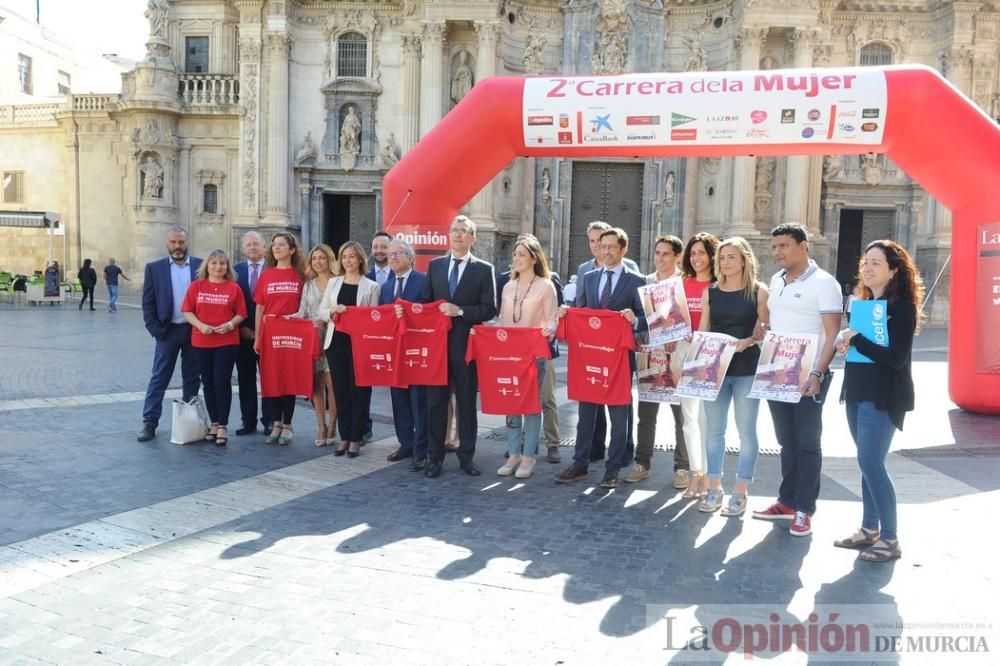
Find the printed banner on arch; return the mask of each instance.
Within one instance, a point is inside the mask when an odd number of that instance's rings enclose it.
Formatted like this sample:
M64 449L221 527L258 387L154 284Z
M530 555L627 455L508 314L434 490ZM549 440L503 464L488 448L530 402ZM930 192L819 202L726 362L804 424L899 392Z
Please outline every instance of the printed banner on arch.
M814 365L818 344L818 336L814 334L795 333L791 334L773 331L768 331L764 339L753 384L748 397L792 403L799 403L801 396L800 388L805 382Z
M778 70L759 72L693 72L672 74L649 73L614 76L543 76L526 78L523 99L523 135L525 147L622 146L654 146L752 144L848 143L862 145L881 145L887 116L887 83L882 71L863 68L844 69Z

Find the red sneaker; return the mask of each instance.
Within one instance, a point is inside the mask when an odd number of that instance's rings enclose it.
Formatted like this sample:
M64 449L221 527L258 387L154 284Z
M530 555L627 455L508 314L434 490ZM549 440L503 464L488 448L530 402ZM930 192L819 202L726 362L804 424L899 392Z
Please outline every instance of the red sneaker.
M799 537L811 535L811 517L807 513L796 510L792 524L789 529L790 535Z
M756 519L773 521L782 520L791 520L796 513L794 510L780 502L776 502L763 511L754 511L751 516Z

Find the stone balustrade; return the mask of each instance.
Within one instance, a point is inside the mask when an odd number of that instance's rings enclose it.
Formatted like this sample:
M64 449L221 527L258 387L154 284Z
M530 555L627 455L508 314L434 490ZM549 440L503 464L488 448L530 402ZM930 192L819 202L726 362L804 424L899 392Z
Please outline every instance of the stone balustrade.
M205 74L185 74L180 77L179 86L179 96L182 103L187 106L210 107L216 107L233 106L239 104L239 82L237 77L233 75Z
M71 108L74 112L106 112L110 105L118 101L119 95L82 94L80 95L72 95Z
M61 109L62 105L58 103L48 104L18 105L0 106L0 127L53 126L57 124L55 116Z

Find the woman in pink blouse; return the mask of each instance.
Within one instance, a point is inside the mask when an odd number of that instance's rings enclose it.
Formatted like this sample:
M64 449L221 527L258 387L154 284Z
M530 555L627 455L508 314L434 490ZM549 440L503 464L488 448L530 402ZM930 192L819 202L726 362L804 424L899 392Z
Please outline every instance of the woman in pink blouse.
M555 333L557 324L557 298L544 252L537 238L528 233L519 237L514 246L510 280L502 291L499 318L499 325L509 327L527 327L539 329L539 334L551 340ZM541 426L541 404L537 413L507 417L507 438L509 457L505 463L496 473L501 476L514 475L521 480L530 477L534 467ZM545 371L544 359L537 359L539 394ZM523 453L520 444L523 432Z

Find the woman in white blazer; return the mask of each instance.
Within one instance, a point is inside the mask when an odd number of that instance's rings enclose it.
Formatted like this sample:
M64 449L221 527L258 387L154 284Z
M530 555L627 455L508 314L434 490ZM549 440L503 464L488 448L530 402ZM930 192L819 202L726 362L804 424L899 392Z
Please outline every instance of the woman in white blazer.
M351 340L350 336L336 330L336 322L328 326L324 347L329 366L337 370L332 373L335 400L337 405L337 423L341 441L335 451L336 456L347 454L352 458L358 456L366 428L371 398L371 387L356 386ZM341 274L329 280L320 305L319 317L328 320L352 306L378 306L379 289L377 283L365 277L367 257L363 246L355 241L348 241L338 250Z

